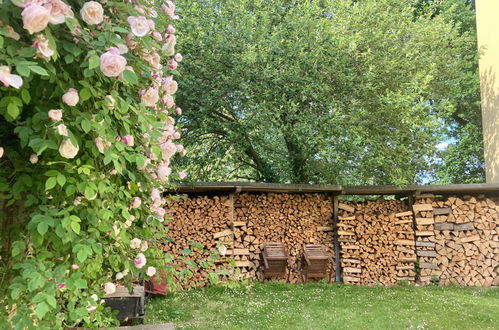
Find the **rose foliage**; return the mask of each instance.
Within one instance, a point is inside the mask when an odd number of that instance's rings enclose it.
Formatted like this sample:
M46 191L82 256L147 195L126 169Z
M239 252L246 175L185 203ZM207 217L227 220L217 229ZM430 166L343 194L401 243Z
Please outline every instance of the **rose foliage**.
M172 174L170 163L175 154L184 154L185 150L177 142L180 134L173 115L182 113L173 100L178 85L173 78L181 55L175 53L175 29L171 23L178 18L172 1L158 3L151 1L3 0L0 4L0 220L2 231L2 251L0 285L0 328L24 328L51 329L73 326L102 327L115 325L116 321L110 310L102 305L102 299L106 293L113 293L118 285L130 285L134 279L155 276L160 253L153 242L164 235L164 221L168 216L161 190L176 174Z

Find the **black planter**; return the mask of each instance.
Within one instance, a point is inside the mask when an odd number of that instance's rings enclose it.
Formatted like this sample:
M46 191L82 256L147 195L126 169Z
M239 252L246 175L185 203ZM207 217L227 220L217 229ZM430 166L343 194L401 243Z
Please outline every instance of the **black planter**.
M145 312L144 305L145 295L143 286L134 286L131 294L126 287L117 287L115 293L108 295L104 296L105 304L106 306L111 307L112 310L118 310L120 313L116 316L119 320L143 318Z

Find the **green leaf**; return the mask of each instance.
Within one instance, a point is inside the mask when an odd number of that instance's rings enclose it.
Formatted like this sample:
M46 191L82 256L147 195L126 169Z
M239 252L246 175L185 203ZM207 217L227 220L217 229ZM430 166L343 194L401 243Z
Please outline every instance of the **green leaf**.
M86 280L82 279L77 279L74 283L76 287L80 289L84 289L87 288L87 284Z
M91 122L85 119L81 122L81 126L84 132L87 133L91 130L91 126L92 126Z
M48 224L45 222L39 222L37 226L37 230L41 236L44 236L48 229Z
M98 56L94 54L95 55L90 56L89 61L89 69L93 69L99 67L100 63L100 60Z
M72 221L70 225L72 230L77 234L81 233L80 232L80 228L81 230L80 224L77 222Z
M88 254L86 250L82 248L83 249L80 249L77 253L77 258L82 264L87 258Z
M9 104L7 107L7 113L14 119L15 119L19 116L20 112L20 108L14 103L9 103Z
M49 190L55 187L57 183L57 181L56 177L49 177L46 182L45 185L45 190Z
M85 101L89 99L92 95L90 89L88 88L84 88L80 91L79 96L81 100L81 101Z
M39 66L31 66L29 67L31 71L43 76L48 76L48 72L43 68Z
M123 76L125 80L134 85L138 83L138 78L134 71L129 70L125 70L124 72L123 70Z
M23 101L25 104L29 104L31 100L31 97L29 91L26 89L22 89L21 93L21 97Z
M48 295L47 293L46 298L46 300L49 305L53 308L56 308L57 304L55 297L52 295Z
M66 191L65 189L66 195L67 197L68 195L68 197L73 195L74 194L76 190L76 186L72 184L71 184L67 186L66 187Z
M50 306L44 301L37 304L35 311L37 318L42 319L50 309Z
M64 175L60 174L57 177L57 182L62 188L66 182L66 177Z

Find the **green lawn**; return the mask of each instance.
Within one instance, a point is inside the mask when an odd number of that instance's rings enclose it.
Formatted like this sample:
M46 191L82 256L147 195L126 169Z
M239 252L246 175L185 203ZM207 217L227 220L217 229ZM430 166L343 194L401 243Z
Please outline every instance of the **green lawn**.
M256 283L248 288L230 289L212 287L151 299L147 305L145 323L174 322L177 329L499 329L499 289L448 287L429 286L425 287L404 286L400 287L363 287L317 283L304 285L292 285L281 283Z

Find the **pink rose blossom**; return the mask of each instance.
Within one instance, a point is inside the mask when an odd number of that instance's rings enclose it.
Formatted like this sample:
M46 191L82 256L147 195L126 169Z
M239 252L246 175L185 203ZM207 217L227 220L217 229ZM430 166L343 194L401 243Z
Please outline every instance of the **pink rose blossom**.
M31 154L29 160L32 164L36 164L38 161L39 160L37 155L35 154Z
M175 34L176 30L174 26L171 24L169 24L166 30L166 33L169 34Z
M54 122L56 122L62 120L62 110L60 109L53 109L48 111L48 117Z
M188 174L184 171L180 171L178 174L180 179L184 179L187 175Z
M152 25L153 27L153 22L145 17L141 16L135 17L137 16L129 16L127 20L130 25L133 34L138 37L142 37L148 34L151 29Z
M139 253L134 260L134 264L136 268L140 269L144 267L147 261L147 260L143 253Z
M156 31L152 33L153 38L157 41L160 42L162 42L163 39L161 33L160 33Z
M174 59L170 59L168 62L168 68L171 70L175 70L177 68L178 64Z
M61 142L59 149L59 152L61 156L65 158L70 159L74 158L77 154L79 150L79 149L78 145L74 146L70 139L66 139Z
M84 22L88 24L89 25L95 25L100 24L103 20L103 15L104 11L102 5L99 3L95 1L91 1L84 3L84 4L80 11L81 16Z
M163 79L163 81L162 86L165 93L171 95L175 94L178 88L178 83L174 80L172 75L168 77Z
M22 78L18 75L12 74L10 72L10 68L7 66L0 66L0 82L2 82L5 87L9 87L11 86L17 89L18 89L22 86L23 82Z
M57 127L57 131L59 135L68 137L68 131L66 125L62 124L59 124Z
M134 140L133 136L129 135L126 135L121 138L121 141L127 146L133 147L134 145Z
M66 285L64 283L60 283L59 285L58 283L58 288L62 290L63 289L64 289Z
M161 9L174 20L179 19L179 16L175 14L175 6L173 2L171 1L166 1L164 5L163 3L161 6Z
M126 59L122 56L117 48L113 47L108 51L100 56L100 68L104 75L108 77L116 77L120 75L125 69L127 63Z
M165 42L162 47L163 54L166 56L172 56L175 54L176 36L173 34L169 34L164 38L166 38Z
M140 246L142 241L138 238L133 238L135 239L132 239L130 243L130 247L133 249L138 249Z
M178 115L182 115L182 109L180 107L176 107L175 110L176 114Z
M157 172L158 180L162 181L163 182L167 181L168 177L171 173L171 168L170 168L167 166L159 166Z
M151 193L151 199L154 200L152 201L157 200L161 198L159 190L156 188L152 188Z
M159 100L159 94L157 89L152 87L150 87L141 97L141 103L145 106L153 107Z
M49 9L34 1L27 4L23 10L21 14L23 22L23 27L31 34L42 31L46 28L48 24L51 17Z
M104 292L109 295L114 293L116 292L116 288L115 284L114 284L110 282L106 282L104 286Z
M148 247L148 242L146 241L142 241L140 248L140 251L143 252L147 251Z
M11 38L15 40L19 40L20 39L20 35L14 30L12 26L8 25L6 25L5 28L7 31L6 37Z
M49 42L46 37L42 34L40 34L36 36L36 40L33 44L33 47L37 48L36 49L36 57L42 58L46 61L50 61L50 59L54 54L54 50L49 47Z
M146 274L151 277L152 275L153 277L156 273L156 271L155 267L151 266L150 265L147 269Z
M77 264L74 264L70 267L74 270L76 270L80 268Z
M183 56L179 53L175 54L174 58L177 62L181 62L183 60Z
M71 7L60 0L49 0L51 1L47 3L43 6L50 10L50 16L49 23L54 24L60 24L64 23L67 17L74 17L74 15L71 9Z
M135 209L139 207L140 207L140 206L142 202L140 198L141 197L135 197L132 199L131 208Z
M76 89L72 88L70 88L62 97L62 102L70 106L75 106L79 101L78 91Z
M161 218L163 218L165 214L165 210L162 208L157 208L155 211L156 215Z

